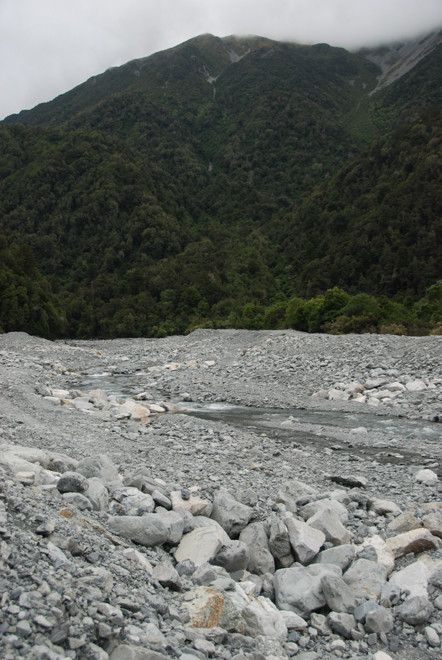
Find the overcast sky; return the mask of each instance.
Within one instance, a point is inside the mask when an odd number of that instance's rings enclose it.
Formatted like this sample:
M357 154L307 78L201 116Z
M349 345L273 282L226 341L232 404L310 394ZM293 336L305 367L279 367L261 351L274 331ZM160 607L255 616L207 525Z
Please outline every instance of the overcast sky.
M218 36L258 34L266 37L308 44L322 42L351 49L412 37L442 26L442 0L0 0L0 118L49 100L106 69L178 44L191 37L209 32Z

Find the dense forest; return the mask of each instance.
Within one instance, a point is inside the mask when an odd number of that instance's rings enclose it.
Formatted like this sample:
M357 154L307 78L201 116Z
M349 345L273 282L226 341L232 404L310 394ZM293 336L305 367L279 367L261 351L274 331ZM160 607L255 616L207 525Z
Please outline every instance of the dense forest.
M199 327L294 328L309 331L423 333L438 330L442 323L442 105L440 80L442 45L437 46L407 74L370 97L380 70L365 57L322 44L310 47L259 39L219 39L206 34L170 50L105 72L53 101L0 122L0 329L22 330L48 337L162 336Z

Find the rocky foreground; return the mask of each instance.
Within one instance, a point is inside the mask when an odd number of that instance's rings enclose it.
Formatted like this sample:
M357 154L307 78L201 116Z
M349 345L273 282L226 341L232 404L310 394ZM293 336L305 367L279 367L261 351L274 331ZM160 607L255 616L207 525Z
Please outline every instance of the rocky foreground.
M360 658L439 659L442 636L442 499L441 495L442 337L412 338L374 335L335 337L290 332L198 331L188 336L153 340L51 342L19 333L0 335L0 657L51 660L154 660L165 658L285 659ZM182 407L191 402L224 402L288 410L284 430L293 429L293 439L184 415ZM300 424L290 412L296 408L347 412L354 417L354 428L322 431L313 425ZM385 432L368 432L363 420L374 414L389 420ZM395 432L394 419L423 420L412 432ZM111 391L114 382L124 382L124 392Z

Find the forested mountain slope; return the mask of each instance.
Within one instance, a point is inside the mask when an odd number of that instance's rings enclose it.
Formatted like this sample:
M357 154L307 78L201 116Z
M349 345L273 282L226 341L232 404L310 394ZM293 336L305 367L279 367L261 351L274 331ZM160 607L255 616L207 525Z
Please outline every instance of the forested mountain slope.
M184 331L199 324L233 322L247 304L265 306L294 295L313 295L335 286L368 293L418 297L441 276L441 167L440 70L441 46L436 46L409 71L391 84L376 91L381 70L364 56L322 44L310 47L276 42L258 37L221 39L205 34L168 51L112 69L52 101L9 118L0 125L0 230L10 244L29 248L55 311L50 332L80 336L153 335ZM25 329L7 315L14 305L3 305L0 328Z

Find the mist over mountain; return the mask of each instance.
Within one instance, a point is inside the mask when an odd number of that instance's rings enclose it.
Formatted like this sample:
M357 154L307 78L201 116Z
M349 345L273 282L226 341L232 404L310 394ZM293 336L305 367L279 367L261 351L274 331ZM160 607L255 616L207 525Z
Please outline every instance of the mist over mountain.
M204 34L176 47L104 72L52 101L9 117L0 124L0 228L4 258L0 279L0 325L5 329L27 329L43 334L79 336L156 335L183 332L198 325L290 324L287 309L291 298L318 296L338 286L351 295L388 296L409 307L442 277L441 106L442 36L436 32L414 42L354 53L324 44L305 46L255 37L216 37Z

